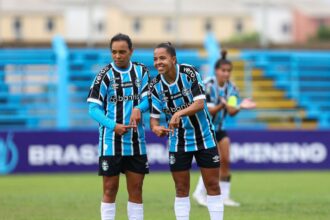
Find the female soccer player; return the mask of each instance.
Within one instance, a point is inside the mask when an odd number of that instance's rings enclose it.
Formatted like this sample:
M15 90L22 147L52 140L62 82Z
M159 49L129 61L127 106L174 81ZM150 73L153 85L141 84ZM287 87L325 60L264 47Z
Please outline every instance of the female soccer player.
M156 135L161 136L169 135L169 163L176 189L176 196L174 205L176 220L188 220L190 209L189 191L190 185L190 170L193 157L195 158L200 169L206 187L207 195L207 205L210 215L210 220L223 219L223 204L218 182L219 176L219 167L220 163L214 135L213 125L205 104L205 98L204 87L199 74L192 65L182 64L177 64L175 48L169 43L161 43L154 49L154 65L159 74L152 81L149 86L149 90L152 102L151 113L151 126L152 130ZM159 125L159 120L161 112L165 113L168 123L168 128Z
M207 102L208 109L213 118L213 122L216 128L216 138L218 142L218 149L221 156L220 178L220 182L224 204L228 206L237 206L241 205L230 198L230 178L231 180L229 156L230 140L224 128L224 122L227 114L234 116L242 109L249 109L254 108L256 104L252 101L248 99L244 99L239 105L239 93L237 89L230 80L230 76L232 71L232 64L226 57L228 51L222 51L220 59L215 63L215 69L216 77L209 78L205 81ZM193 196L200 205L206 205L206 192L201 176Z
M147 68L143 65L135 62L131 62L131 58L133 51L131 39L127 35L121 34L117 34L110 40L110 48L112 55L113 62L109 64L101 70L95 78L91 87L87 100L89 104L89 113L99 124L99 175L103 177L103 196L101 204L101 220L115 220L116 207L115 202L118 189L120 172L125 173L126 178L128 195L127 212L129 220L143 220L142 186L145 174L149 172L145 140L144 127L139 123L141 112L146 112L149 108L148 95L148 82L149 76Z

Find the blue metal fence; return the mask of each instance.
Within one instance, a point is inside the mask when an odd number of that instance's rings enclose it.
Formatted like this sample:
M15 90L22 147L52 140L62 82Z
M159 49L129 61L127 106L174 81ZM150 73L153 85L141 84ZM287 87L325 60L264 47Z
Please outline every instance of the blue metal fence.
M73 49L67 48L62 38L55 38L53 42L53 48L39 49L0 49L0 129L19 128L55 128L59 129L74 128L84 129L97 126L97 124L88 117L86 97L93 78L103 66L110 62L110 53L108 49ZM277 87L283 89L288 97L296 99L300 106L308 110L308 117L317 119L320 128L330 128L330 52L267 51L243 50L236 59L245 61L244 67L245 71L244 81L246 85L251 84L251 69L256 68L262 68L266 76L275 80ZM264 124L256 120L260 112L253 111L249 112L242 112L238 117L230 119L228 127L249 128L265 128ZM180 63L193 63L202 73L208 61L207 57L201 56L199 50L179 50L177 54ZM151 75L155 76L156 72L153 67L153 49L136 49L132 59L146 64L151 71ZM252 87L246 86L245 94L252 94ZM148 114L145 121L148 126ZM249 119L248 123L244 123L245 119ZM266 114L275 114L270 111ZM290 114L288 109L286 114ZM236 123L238 119L241 123Z
M286 92L287 97L292 98L298 102L298 105L306 109L308 114L307 117L318 121L319 128L330 128L330 51L269 51L247 50L243 50L241 54L242 59L250 63L253 67L260 68L264 71L265 76L269 77L275 80L275 85Z

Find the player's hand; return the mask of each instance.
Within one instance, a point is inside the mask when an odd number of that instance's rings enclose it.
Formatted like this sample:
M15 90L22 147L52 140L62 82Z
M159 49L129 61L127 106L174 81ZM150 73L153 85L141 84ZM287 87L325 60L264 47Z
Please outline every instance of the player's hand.
M180 123L180 115L178 113L178 112L174 114L171 119L169 123L169 128L171 131L173 135L174 133L174 129L179 127Z
M130 125L116 124L115 128L114 130L116 134L121 135L125 134L128 130L132 128L136 128L136 125Z
M248 98L245 99L241 102L240 107L242 109L252 109L256 107L256 103L250 99L246 99Z
M167 136L171 130L167 128L166 128L163 126L154 126L152 129L153 132L159 137Z
M137 127L137 126L139 123L141 119L141 113L140 109L136 108L133 108L130 119L130 125L133 125ZM134 128L134 131L136 131L136 128Z
M227 104L227 102L225 98L221 97L220 101L221 99L221 105L222 103L225 107Z

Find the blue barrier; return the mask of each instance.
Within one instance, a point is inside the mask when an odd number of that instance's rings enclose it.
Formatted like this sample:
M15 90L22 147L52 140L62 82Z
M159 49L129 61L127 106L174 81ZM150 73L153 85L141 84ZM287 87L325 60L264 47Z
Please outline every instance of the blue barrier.
M67 48L62 38L54 38L53 48L5 49L0 49L0 129L17 128L87 128L94 127L98 125L88 117L87 110L86 97L91 83L94 77L103 66L111 61L109 49L82 48L75 49ZM307 110L306 117L312 119L317 119L320 128L330 128L330 56L328 52L317 51L313 52L307 51L269 51L243 50L239 55L229 59L244 61L244 95L249 98L253 91L251 84L252 79L251 70L258 67L263 70L264 76L273 79L275 86L284 90L287 97L292 98L298 102L298 106ZM275 111L271 109L261 111L241 112L237 117L228 119L227 128L246 128L263 129L268 128L266 124L257 119L265 115L278 114L285 120L293 116L295 111ZM212 63L219 54L219 46L216 41L210 39L208 47L208 56L203 58L198 50L177 50L178 62L194 64L201 73L205 73L205 65ZM152 78L157 74L153 67L153 49L135 49L132 59L146 64L150 71ZM149 124L149 116L147 113L144 118L145 125Z
M292 98L298 102L298 105L305 107L308 111L307 115L309 117L317 119L319 128L330 128L330 102L329 98L330 90L330 53L327 51L274 51L252 50L243 50L241 53L241 58L250 63L253 67L262 69L264 71L264 75L275 80L275 86L286 91L287 97Z
M79 130L61 131L30 131L0 132L0 175L20 173L71 172L97 172L98 156L98 137L97 128L93 131L83 131ZM258 131L251 130L247 131L241 131L237 130L228 132L233 141L231 144L231 165L234 170L296 170L315 169L330 170L330 135L329 131ZM147 149L149 164L151 170L168 171L168 159L167 138L161 138L149 131L146 134Z

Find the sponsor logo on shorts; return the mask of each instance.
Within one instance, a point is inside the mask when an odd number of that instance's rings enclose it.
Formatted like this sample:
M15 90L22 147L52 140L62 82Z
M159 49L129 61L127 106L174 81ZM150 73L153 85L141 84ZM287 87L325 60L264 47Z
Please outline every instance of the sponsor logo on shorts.
M216 163L220 161L220 157L217 155L212 158L214 163Z
M169 162L171 165L175 164L176 160L174 155L172 153L169 157Z
M149 167L149 163L147 161L145 164L145 168L148 169Z
M109 165L107 161L105 160L103 160L102 163L102 167L103 171L107 171L109 169Z

